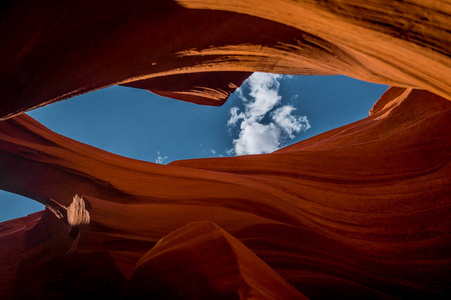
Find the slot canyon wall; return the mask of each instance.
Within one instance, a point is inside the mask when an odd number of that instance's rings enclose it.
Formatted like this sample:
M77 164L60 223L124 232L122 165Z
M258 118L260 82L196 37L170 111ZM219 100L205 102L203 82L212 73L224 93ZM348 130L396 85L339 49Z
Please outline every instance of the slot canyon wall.
M324 299L334 298L377 299L409 298L428 299L451 297L451 22L451 4L447 1L297 1L291 0L245 1L181 0L176 2L159 0L126 3L122 1L21 1L1 2L1 19L0 188L44 203L47 210L0 224L0 299L44 298L71 299L103 297L117 298L196 299ZM165 166L121 157L75 141L49 130L22 112L117 83L143 89L165 96L205 105L220 105L254 71L288 74L343 74L364 80L392 85L374 106L367 118L266 155L178 161Z

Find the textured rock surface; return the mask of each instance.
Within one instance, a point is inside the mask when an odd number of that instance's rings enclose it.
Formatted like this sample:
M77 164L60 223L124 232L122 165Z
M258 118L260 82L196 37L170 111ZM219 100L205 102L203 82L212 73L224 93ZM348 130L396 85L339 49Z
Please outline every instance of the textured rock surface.
M446 1L361 1L339 0L317 1L273 0L263 2L254 0L219 1L215 0L180 0L176 2L165 0L139 0L130 5L122 1L72 1L46 0L45 4L30 0L6 1L1 10L0 48L1 90L0 118L6 118L26 110L114 84L123 84L152 90L159 94L197 103L219 105L224 102L228 94L245 79L247 72L257 71L294 74L342 74L369 81L407 87L424 88L451 100L451 27L450 23L451 5Z
M96 278L106 287L115 282L122 283L131 276L137 262L165 235L193 221L208 220L217 224L245 245L293 286L311 299L330 298L332 294L352 298L376 298L403 297L422 298L445 297L450 288L451 207L450 196L451 102L426 91L398 88L390 88L375 105L370 116L363 120L331 131L268 155L181 161L165 166L120 157L53 133L24 114L0 123L0 168L0 187L50 205L56 200L63 206L69 206L75 193L83 194L91 220L87 228L81 229L77 236L68 234L65 220L56 218L50 210L46 211L37 225L27 231L23 225L12 231L11 224L27 224L30 217L9 222L0 237L8 240L7 253L22 251L22 255L10 256L8 262L2 261L2 286L6 293L13 277L23 293L39 291L43 295L52 295L64 286L64 267L72 266L74 257L85 257L85 265L94 257L102 257L105 270L115 270L116 265L121 272L109 279ZM24 286L20 278L24 278L35 283ZM42 278L52 278L51 282L41 282ZM205 266L193 265L194 270ZM36 274L52 274L45 277Z
M146 254L139 261L123 292L124 298L142 299L149 295L154 299L185 299L190 295L195 295L199 299L308 299L289 284L279 275L235 238L211 222L202 221L191 223L165 236Z
M451 271L451 111L450 4L445 1L292 1L288 0L246 1L136 1L133 6L122 1L22 1L2 2L0 34L1 81L0 128L0 188L46 204L46 211L0 224L0 298L81 298L85 296L119 298L142 256L160 248L156 243L163 237L193 221L210 221L218 225L223 236L251 251L301 293L312 299L349 298L450 298ZM390 88L374 106L369 117L267 155L181 161L165 166L120 157L56 134L19 112L113 84L121 84L148 89L162 95L202 104L219 105L253 71L299 74L344 74L371 81L402 86ZM75 215L89 217L89 224L84 220L69 232L68 225ZM76 194L83 195L83 206L79 200L74 216L67 213ZM206 274L211 263L191 265L193 273ZM187 258L200 249L187 247Z

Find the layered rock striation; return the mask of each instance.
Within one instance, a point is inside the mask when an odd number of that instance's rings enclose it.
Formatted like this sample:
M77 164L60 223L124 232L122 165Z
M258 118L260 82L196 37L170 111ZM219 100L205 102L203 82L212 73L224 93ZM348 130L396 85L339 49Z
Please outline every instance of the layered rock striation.
M451 5L446 1L380 1L362 2L338 0L328 1L303 1L285 0L257 1L177 0L135 1L133 5L119 1L69 1L48 0L43 3L29 0L8 1L2 6L1 15L0 39L2 46L0 50L1 88L0 118L5 119L30 109L111 85L120 84L151 90L161 95L202 104L217 105L224 103L230 93L253 71L292 74L343 74L363 80L399 86L427 89L446 98L451 99L451 43Z
M165 236L147 253L140 259L124 290L123 295L125 299L147 298L150 294L155 299L186 299L188 295L195 295L199 299L308 299L298 291L240 242L215 224L207 221L200 221L191 223Z
M20 1L2 3L0 33L1 81L0 126L0 188L46 204L46 211L0 224L0 298L56 298L165 296L170 288L171 296L195 299L208 297L241 298L295 298L328 299L334 297L364 299L416 298L420 299L449 298L451 294L451 150L451 107L450 4L445 1L296 1L292 0L246 1L182 0L174 1L136 1L133 5L119 1ZM164 166L120 157L54 133L21 112L116 83L146 89L161 95L201 104L221 105L252 71L292 74L343 74L365 80L394 85L376 103L367 118L266 155L180 161Z
M16 294L18 285L22 296L28 296L38 291L40 295L51 296L58 292L68 296L75 291L63 289L69 273L87 290L112 290L105 288L114 285L119 296L128 279L133 277L137 264L155 245L164 236L191 222L204 220L213 222L236 238L300 292L311 299L327 298L336 295L352 298L388 298L395 297L424 298L445 297L449 292L450 283L451 209L450 196L451 102L427 91L391 87L375 105L369 117L267 155L254 155L230 158L202 159L174 162L166 166L129 159L100 150L54 133L24 114L0 123L0 163L2 170L0 185L2 189L28 196L49 206L55 206L54 201L69 208L74 194L82 194L91 221L75 235L68 233L66 221L47 209L35 226L2 231L1 238L18 254L3 260L4 295ZM80 259L86 264L106 269L113 278L104 278L99 273L94 280L76 268ZM184 267L191 266L193 273L205 274L212 261L197 258L196 263L180 262ZM187 255L196 257L205 250L201 245L186 248ZM175 241L167 255L168 262L173 252L174 262L181 256ZM161 271L151 276L165 276L166 283L172 276ZM43 278L52 278L51 283L41 282ZM29 222L29 217L14 222ZM180 252L186 246L180 241ZM231 254L221 253L217 257Z

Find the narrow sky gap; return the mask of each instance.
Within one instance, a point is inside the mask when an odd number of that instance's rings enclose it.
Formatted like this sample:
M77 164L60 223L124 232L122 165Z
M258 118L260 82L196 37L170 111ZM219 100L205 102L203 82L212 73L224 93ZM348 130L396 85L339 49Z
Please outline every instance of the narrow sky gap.
M274 123L274 127L278 126L284 130L284 138L276 139L280 147L295 143L334 128L348 124L368 116L368 112L388 86L369 83L342 76L287 76L264 74L253 77L262 81L276 78L278 83L273 82L268 86L278 85L275 104L271 106L272 101L252 107L252 99L243 100L246 84L221 107L201 106L158 96L143 90L117 86L96 91L31 111L29 115L53 131L84 143L121 155L150 162L166 164L175 160L209 157L219 157L250 153L245 146L250 146L247 139L243 149L237 151L236 146L243 140L239 140L243 118L234 120L231 111L235 111L237 119L240 113L246 114L246 103L253 115L266 111L260 121L264 124ZM4 209L0 213L0 222L23 216L42 209L43 205L18 195L0 191L0 203ZM254 90L254 95L268 97L260 90ZM272 151L272 147L259 153ZM246 117L249 122L256 119Z

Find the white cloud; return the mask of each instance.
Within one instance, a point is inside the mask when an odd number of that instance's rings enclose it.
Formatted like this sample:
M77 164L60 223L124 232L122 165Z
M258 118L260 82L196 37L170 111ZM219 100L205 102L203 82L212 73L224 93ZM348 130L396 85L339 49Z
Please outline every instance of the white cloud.
M233 148L228 151L228 154L242 155L249 154L259 154L272 152L280 148L284 142L295 137L295 133L308 130L310 127L307 117L293 115L295 108L289 105L280 106L282 98L279 92L281 75L262 73L254 73L245 83L249 88L248 98L240 88L238 95L243 101L244 107L244 112L237 107L230 108L230 118L227 123L228 126L235 127L241 120L238 136L233 142Z
M164 162L168 157L169 156L163 156L165 157L161 156L161 155L159 151L157 151L157 153L158 157L155 159L155 163L159 164L163 164Z
M227 123L228 126L235 126L237 122L241 119L244 119L245 117L244 113L242 113L242 112L238 114L239 108L237 107L232 107L230 111L231 116Z
M246 106L246 117L251 118L257 118L262 117L268 112L273 109L275 105L279 103L282 97L278 93L280 85L279 80L282 76L280 75L264 73L254 73L249 79L250 92L249 95L255 100L249 102Z
M311 127L306 116L295 116L291 113L297 109L289 105L285 105L275 110L272 114L272 120L287 134L290 139L294 138L293 133L297 133L308 130Z
M238 139L233 140L234 148L235 155L256 154L267 153L272 152L278 149L279 143L280 129L272 123L265 125L261 124L257 122L248 122L244 121L241 126L241 130Z

